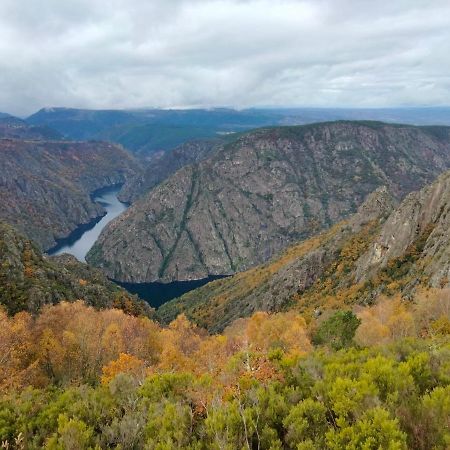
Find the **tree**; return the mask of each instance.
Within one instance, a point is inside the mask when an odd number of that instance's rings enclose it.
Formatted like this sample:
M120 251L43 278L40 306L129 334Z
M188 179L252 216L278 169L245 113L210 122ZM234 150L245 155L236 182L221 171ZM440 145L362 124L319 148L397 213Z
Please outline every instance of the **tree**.
M129 355L121 352L117 360L112 361L102 368L102 375L101 380L102 384L107 384L113 379L120 373L125 373L131 375L137 379L142 379L145 375L145 365L143 361L139 359L132 355Z
M331 430L326 433L326 439L327 447L333 450L339 450L343 449L354 450L364 449L365 450L402 450L407 448L406 443L406 435L400 430L397 420L391 418L388 412L381 408L375 408L366 412L361 419L353 425Z
M351 311L338 311L320 325L313 338L313 342L318 345L330 345L335 350L347 347L352 343L357 329L361 322Z

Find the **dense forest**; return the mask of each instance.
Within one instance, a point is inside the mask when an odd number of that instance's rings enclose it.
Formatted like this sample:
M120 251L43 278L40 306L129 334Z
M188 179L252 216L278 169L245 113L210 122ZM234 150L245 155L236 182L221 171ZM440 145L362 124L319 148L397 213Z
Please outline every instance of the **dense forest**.
M375 305L328 311L308 321L295 311L276 313L257 312L248 318L237 320L220 335L210 335L181 315L164 328L146 317L135 317L117 309L97 310L80 302L45 305L37 317L22 311L11 317L1 311L0 346L0 439L5 449L141 449L368 449L445 449L450 447L450 291L442 289L421 290L409 301L396 297L380 299Z

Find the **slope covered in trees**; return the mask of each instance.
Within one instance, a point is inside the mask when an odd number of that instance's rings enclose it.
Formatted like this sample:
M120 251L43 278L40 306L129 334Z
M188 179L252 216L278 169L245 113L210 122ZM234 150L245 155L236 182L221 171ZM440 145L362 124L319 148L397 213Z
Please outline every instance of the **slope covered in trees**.
M121 308L130 313L138 315L151 313L151 309L145 302L141 301L110 281L99 271L77 261L74 257L67 255L51 258L43 256L37 246L5 223L0 222L0 306L4 307L10 315L24 310L35 314L44 305L57 303L63 300L70 301L82 299L88 304L99 308L114 307Z
M114 145L98 142L36 141L9 139L1 139L0 144L0 196L1 200L0 219L7 222L26 234L43 248L48 249L56 243L55 239L65 237L79 225L88 223L105 213L103 208L91 200L90 195L94 190L115 184L122 183L136 171L137 163L125 150Z
M296 312L272 314L260 312L236 322L221 335L209 335L181 316L164 329L146 318L135 318L117 310L97 311L80 303L66 303L45 307L37 318L23 312L9 318L0 311L0 348L1 352L0 381L0 439L12 448L83 449L97 448L136 449L143 448L166 449L180 448L203 449L342 449L346 448L385 449L446 449L450 443L449 423L450 411L449 345L450 315L448 291L435 290L418 294L409 305L399 300L383 300L376 306L332 314L309 324Z
M335 122L296 127L282 127L258 130L245 134L201 162L183 168L143 196L117 220L109 224L88 256L88 261L104 270L111 278L128 282L168 281L205 278L210 275L232 274L264 262L296 242L313 235L353 213L368 194L384 184L399 198L431 181L450 166L450 128L397 126L371 122Z

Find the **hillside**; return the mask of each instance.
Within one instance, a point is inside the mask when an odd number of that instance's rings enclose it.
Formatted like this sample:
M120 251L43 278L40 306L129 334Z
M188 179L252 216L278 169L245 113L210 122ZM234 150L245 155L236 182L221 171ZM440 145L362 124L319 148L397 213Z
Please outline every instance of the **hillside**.
M136 171L138 167L134 159L123 149L113 145L99 142L33 141L2 139L0 143L0 196L2 200L2 206L0 210L0 218L25 233L46 250L55 244L55 239L65 237L80 224L87 223L103 214L103 208L91 200L90 195L94 190L115 184L122 183Z
M69 139L92 139L105 140L120 144L140 157L149 157L155 152L169 150L191 140L216 138L223 133L245 130L262 126L280 124L286 119L286 115L277 111L251 110L240 111L224 108L208 109L170 110L154 109L132 110L93 110L62 108L44 108L26 119L29 124L36 125L43 125L53 128Z
M108 280L101 272L77 261L74 257L67 255L52 258L43 256L38 247L7 224L0 222L0 305L4 306L9 314L25 311L35 313L45 305L57 303L61 301L73 301L82 299L88 304L98 308L105 308L118 307L135 314L150 314L151 310L145 302L139 300Z
M144 170L126 182L120 192L120 200L127 202L135 202L139 197L147 192L181 168L188 165L193 164L205 159L213 153L219 150L223 145L224 140L214 139L205 139L186 142L169 152L158 152L153 154L146 163Z
M8 138L9 139L41 140L58 140L62 139L61 134L54 130L46 126L35 126L29 125L23 120L10 116L0 117L0 139Z
M132 282L168 281L205 278L210 275L231 274L267 261L285 248L326 228L355 212L366 196L380 186L386 185L395 197L399 198L431 181L450 166L450 127L416 127L367 122L335 122L296 127L282 127L258 130L245 134L201 162L183 168L139 199L127 212L107 227L88 256L88 261L101 268L113 279Z
M162 306L158 311L159 318L166 324L182 312L198 323L214 331L220 330L237 318L247 316L258 310L277 311L294 308L310 318L319 311L328 308L339 308L354 304L370 304L381 294L393 295L400 292L408 298L419 286L442 288L450 286L450 238L448 234L450 215L450 172L446 172L433 183L419 191L409 194L396 209L386 189L382 188L371 194L356 214L346 221L339 223L326 232L292 247L269 263L225 279L210 283Z

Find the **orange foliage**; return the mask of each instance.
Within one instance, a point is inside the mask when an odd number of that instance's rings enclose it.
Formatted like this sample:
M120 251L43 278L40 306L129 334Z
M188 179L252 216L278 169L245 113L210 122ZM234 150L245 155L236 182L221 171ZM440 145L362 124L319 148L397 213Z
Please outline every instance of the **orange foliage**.
M124 373L129 374L138 379L144 378L146 372L145 369L145 363L141 360L132 355L124 353L120 353L119 358L116 360L110 362L102 368L102 375L101 380L102 384L107 384L113 379L120 373Z

